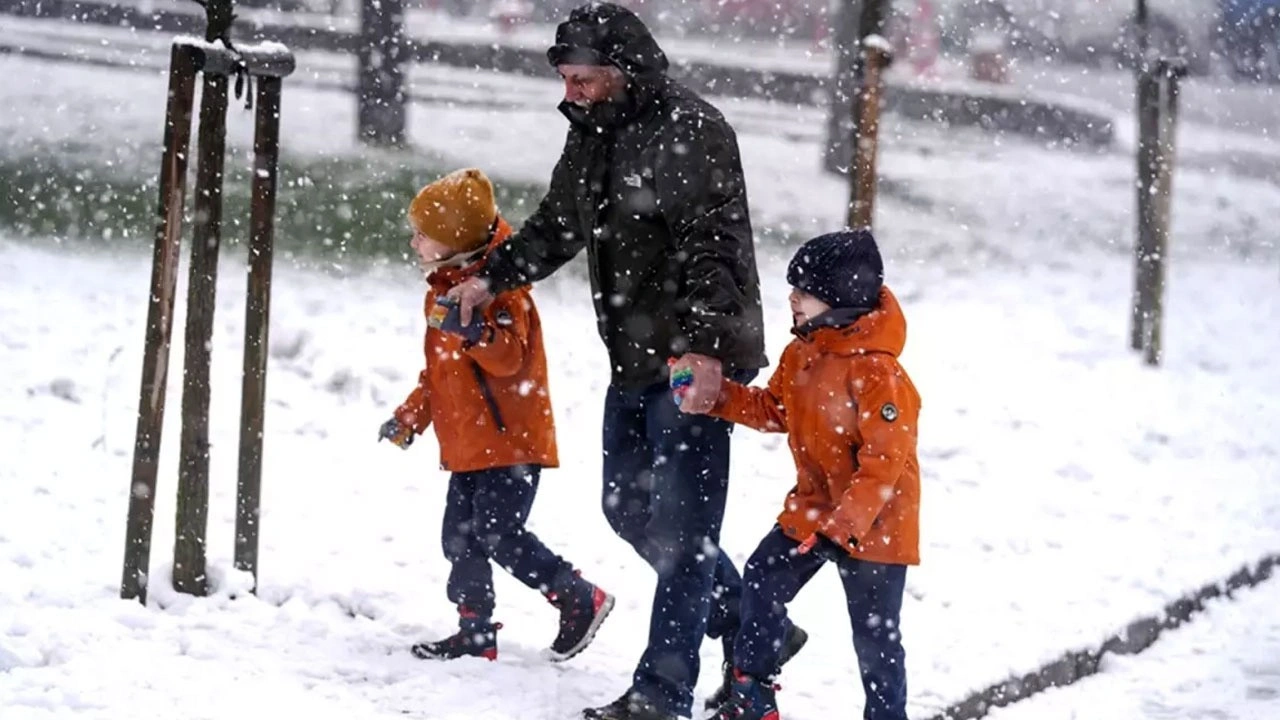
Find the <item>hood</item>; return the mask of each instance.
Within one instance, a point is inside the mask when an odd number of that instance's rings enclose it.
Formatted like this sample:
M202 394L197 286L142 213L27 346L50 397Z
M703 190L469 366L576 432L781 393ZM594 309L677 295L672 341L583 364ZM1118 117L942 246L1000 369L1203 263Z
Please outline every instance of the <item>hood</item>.
M850 355L870 353L885 353L898 358L905 346L906 334L906 319L899 303L887 286L882 286L876 308L857 319L853 324L840 327L820 325L807 334L801 336L804 341L815 343L822 351L842 355Z
M557 27L555 43L547 52L548 61L554 66L567 63L588 64L612 64L634 79L664 74L669 66L667 57L643 22L630 10L611 3L593 2L574 9L568 19Z

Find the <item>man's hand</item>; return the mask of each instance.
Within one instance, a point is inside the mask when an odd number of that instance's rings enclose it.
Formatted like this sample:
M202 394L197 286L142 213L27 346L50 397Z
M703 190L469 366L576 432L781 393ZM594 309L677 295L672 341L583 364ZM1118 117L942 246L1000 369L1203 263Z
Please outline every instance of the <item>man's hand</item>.
M692 372L692 380L683 393L683 398L679 406L682 412L697 414L704 414L712 410L719 398L722 381L722 364L719 359L696 353L686 353L671 366L670 373L674 376L685 370Z
M446 297L458 304L459 308L461 326L471 326L473 312L486 306L493 301L494 296L489 289L489 282L482 278L473 276L468 278L449 290Z

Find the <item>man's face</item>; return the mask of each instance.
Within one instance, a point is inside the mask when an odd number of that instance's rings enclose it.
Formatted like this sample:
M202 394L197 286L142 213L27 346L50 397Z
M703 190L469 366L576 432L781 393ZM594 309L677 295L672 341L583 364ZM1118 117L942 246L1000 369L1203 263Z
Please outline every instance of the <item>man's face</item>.
M614 69L604 66L563 64L556 67L565 83L564 100L585 109L596 103L612 100L619 96L624 88L624 81Z

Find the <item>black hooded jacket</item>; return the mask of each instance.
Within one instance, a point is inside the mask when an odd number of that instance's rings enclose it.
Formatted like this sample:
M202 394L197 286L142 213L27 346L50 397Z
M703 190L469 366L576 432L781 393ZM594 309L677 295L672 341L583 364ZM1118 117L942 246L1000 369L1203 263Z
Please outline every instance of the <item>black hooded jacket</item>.
M553 172L548 193L518 233L491 255L482 273L497 291L543 279L586 247L599 331L609 351L613 382L633 387L664 381L667 358L692 351L720 359L728 370L764 368L763 326L758 279L744 178L735 134L720 112L693 92L666 76L667 58L642 22L631 11L606 3L594 3L575 10L557 30L557 44L547 52L552 64L595 60L616 65L629 79L626 99L583 108L562 102L560 109L571 121L563 152Z

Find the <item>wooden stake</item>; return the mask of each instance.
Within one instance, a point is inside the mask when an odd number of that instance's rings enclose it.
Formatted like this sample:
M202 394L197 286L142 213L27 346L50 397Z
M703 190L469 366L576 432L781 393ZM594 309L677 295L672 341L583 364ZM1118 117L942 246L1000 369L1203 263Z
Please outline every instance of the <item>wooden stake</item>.
M281 79L266 77L259 80L255 124L255 154L250 227L249 268L247 287L239 463L234 561L236 569L251 572L257 589L261 477L267 364L269 344L269 320L275 202L279 147L279 115L281 104Z
M185 182L190 141L195 75L190 55L183 47L176 45L171 50L170 68L159 191L158 218L154 239L153 261L135 441L121 590L121 597L146 603L158 465L164 415L185 193Z
M182 413L181 457L179 472L173 582L176 591L199 596L207 593L206 546L208 503L210 372L211 347L221 229L222 193L228 77L205 73L204 77L200 116L194 236L189 274Z

